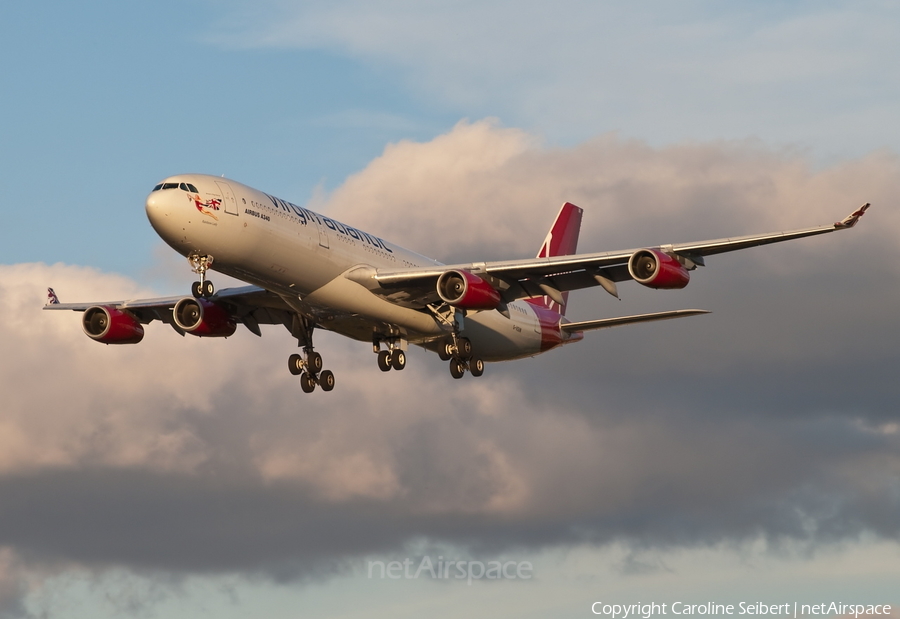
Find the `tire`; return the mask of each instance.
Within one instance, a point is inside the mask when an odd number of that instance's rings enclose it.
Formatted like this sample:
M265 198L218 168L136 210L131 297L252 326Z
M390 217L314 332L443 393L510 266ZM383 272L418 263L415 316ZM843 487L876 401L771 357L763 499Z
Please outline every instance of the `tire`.
M304 393L310 393L314 391L315 387L315 382L311 376L308 373L304 372L300 375L300 380L301 388Z
M316 374L322 370L323 364L322 356L318 352L310 351L307 357L307 361L308 369L314 374Z
M213 296L214 292L215 292L215 288L212 282L207 280L203 283L202 290L202 295L207 298Z
M439 358L443 361L448 361L453 357L452 342L441 342L438 348L438 352Z
M291 374L296 376L301 374L303 371L303 366L302 357L298 354L291 354L288 361L288 366Z
M465 359L471 357L472 353L472 345L469 339L464 337L460 337L457 341L458 351L459 356Z
M465 372L465 369L461 361L455 358L450 361L450 372L454 379L458 379L462 378Z
M195 280L191 286L191 293L194 298L201 298L203 295L203 291L201 286L201 282Z
M381 371L386 372L391 369L391 364L390 351L383 350L378 352L378 366Z
M404 351L400 349L396 349L391 352L390 361L391 367L395 370L399 371L405 368L406 362L406 355Z
M323 391L328 392L333 389L335 384L335 380L333 372L329 370L325 370L320 374L319 379L319 383Z
M484 364L483 360L479 357L473 357L469 362L469 366L470 372L474 377L478 377L483 375L484 371Z

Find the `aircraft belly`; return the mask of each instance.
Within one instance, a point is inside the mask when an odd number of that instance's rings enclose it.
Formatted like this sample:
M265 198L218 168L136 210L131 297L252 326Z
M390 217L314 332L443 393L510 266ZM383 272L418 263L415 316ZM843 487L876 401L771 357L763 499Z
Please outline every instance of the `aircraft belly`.
M533 356L541 352L541 337L534 330L528 320L520 320L515 313L509 319L496 311L484 311L470 314L465 318L463 335L471 340L476 354L486 361L501 361Z
M367 319L397 326L414 332L419 336L438 336L446 333L446 329L442 327L430 313L398 306L375 295L361 285L342 276L338 276L303 298L303 303L326 308L333 313L355 315ZM417 336L409 339L419 339Z

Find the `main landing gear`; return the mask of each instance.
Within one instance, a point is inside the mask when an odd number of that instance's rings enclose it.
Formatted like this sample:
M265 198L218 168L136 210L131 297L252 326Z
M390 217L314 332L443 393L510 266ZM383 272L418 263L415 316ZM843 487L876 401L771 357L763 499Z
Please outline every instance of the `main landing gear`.
M206 298L210 297L214 294L215 290L213 283L206 279L206 274L213 262L213 256L193 253L188 256L188 260L191 266L193 272L198 274L201 279L192 284L191 289L192 295L196 298Z
M484 374L484 362L480 357L473 355L473 348L471 342L468 338L458 336L454 333L451 340L443 343L439 351L440 358L445 361L450 360L449 364L450 372L454 379L458 379L462 378L467 370L476 378Z
M318 384L326 392L333 390L335 383L335 378L333 372L329 370L323 370L323 360L321 355L314 351L312 344L312 332L315 326L312 322L296 315L292 330L295 334L303 347L303 355L297 354L290 355L288 365L291 375L299 375L301 388L304 393L312 393Z
M323 362L321 355L310 348L306 348L303 357L299 354L293 354L289 357L288 366L291 374L300 376L301 389L306 393L312 393L317 384L325 391L330 391L334 388L335 380L333 372L329 370L322 370Z
M388 372L392 369L399 371L406 367L406 352L402 348L399 338L383 338L377 337L373 339L373 351L378 355L377 359L379 369L384 372ZM384 341L388 347L386 350L381 350L381 342Z

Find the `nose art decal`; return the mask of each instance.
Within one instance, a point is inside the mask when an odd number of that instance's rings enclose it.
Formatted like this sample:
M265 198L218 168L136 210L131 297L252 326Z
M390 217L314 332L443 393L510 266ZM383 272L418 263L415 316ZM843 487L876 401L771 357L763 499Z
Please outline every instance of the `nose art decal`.
M200 194L189 194L188 199L194 202L197 209L200 213L210 217L218 222L218 217L211 211L219 211L222 200L215 198L211 198L205 201L202 200Z

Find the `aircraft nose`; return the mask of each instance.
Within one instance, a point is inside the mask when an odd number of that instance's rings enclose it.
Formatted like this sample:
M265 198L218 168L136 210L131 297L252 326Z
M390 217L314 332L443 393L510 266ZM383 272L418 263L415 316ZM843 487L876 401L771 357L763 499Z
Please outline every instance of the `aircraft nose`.
M171 191L155 191L149 194L146 200L145 209L147 217L155 231L165 240L170 243L184 236L183 224L173 199L174 195L178 195L181 192L175 192Z
M165 204L166 200L160 196L160 192L154 192L149 194L146 200L145 209L147 216L154 228L158 229L158 225L162 224L167 214L167 209Z

